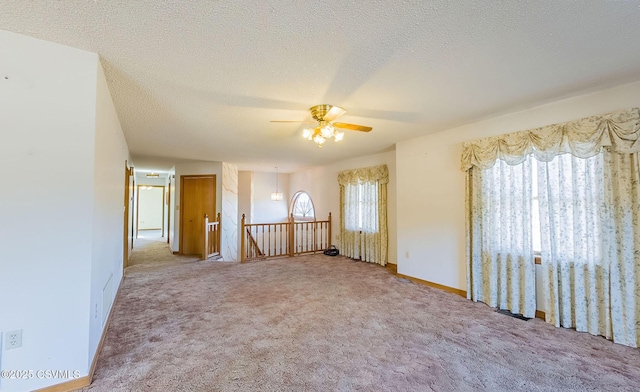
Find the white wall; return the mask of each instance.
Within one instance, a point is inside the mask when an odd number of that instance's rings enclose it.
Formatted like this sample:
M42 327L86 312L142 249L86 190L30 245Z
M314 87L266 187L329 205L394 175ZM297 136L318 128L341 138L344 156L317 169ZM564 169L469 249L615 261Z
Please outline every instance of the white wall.
M148 178L143 174L136 174L136 186L141 185L163 186L167 186L168 179L166 178Z
M222 211L222 203L221 199L222 191L222 162L212 162L199 162L177 163L175 166L175 194L175 198L173 226L173 237L171 240L171 249L175 252L179 251L180 217L180 176L185 175L195 175L212 174L216 175L216 214Z
M95 117L94 171L93 182L93 221L90 308L89 354L88 365L91 364L104 329L104 324L112 305L123 274L123 245L125 161L129 158L128 149L100 62L96 60Z
M396 147L398 200L398 272L407 275L459 289L466 290L464 196L465 192L465 175L460 169L461 142L563 122L640 105L640 81L600 92L568 99L418 138L398 143ZM405 257L407 251L410 257Z
M238 171L238 222L241 222L243 213L245 216L245 223L251 223L253 214L253 172L249 171Z
M396 187L396 151L392 151L384 153L377 154L341 162L327 166L314 168L291 174L288 189L291 196L300 191L306 191L313 200L317 219L323 220L332 212L332 243L339 246L340 199L337 176L340 171L386 164L389 170L388 199L387 213L388 217L389 247L388 261L393 264L397 264L396 217L396 202L397 198Z
M283 193L283 200L279 201L271 201L271 193L275 192L276 182L276 172L253 172L253 211L252 223L275 223L287 221L288 214L289 200L292 195L288 190L289 174L282 173L278 174L278 191Z
M0 145L0 167L4 168L4 187L0 212L0 247L3 251L0 267L0 331L23 329L23 347L2 352L2 369L61 369L78 370L83 376L88 374L90 362L102 329L91 312L102 290L101 286L112 273L117 280L122 268L124 163L128 152L107 99L97 55L0 30L0 131L3 141ZM2 391L25 391L59 383L66 380L4 380L1 385ZM105 144L105 154L96 154L97 142Z

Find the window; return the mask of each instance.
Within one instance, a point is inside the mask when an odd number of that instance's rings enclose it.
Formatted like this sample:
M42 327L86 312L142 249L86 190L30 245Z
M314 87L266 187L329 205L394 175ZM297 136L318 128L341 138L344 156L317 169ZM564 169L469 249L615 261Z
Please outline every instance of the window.
M604 169L604 155L601 153L589 158L580 158L567 154L557 155L549 162L538 162L536 176L538 181L539 197L539 214L532 217L534 221L539 219L539 227L533 227L535 236L537 232L544 240L545 254L549 253L560 263L571 265L598 264L602 262L604 233L607 228L602 221L606 218L608 209L605 196Z
M529 157L519 165L511 165L500 159L490 168L482 170L477 176L481 200L478 198L479 228L488 234L477 238L487 245L484 251L489 251L495 255L526 255L531 253L533 240L532 209L532 180L533 174L532 165L533 157Z
M340 242L341 246L340 253L350 258L383 265L387 264L388 243L387 224L387 185L389 181L389 170L386 165L374 166L351 170L345 170L338 173L338 185L340 185Z
M539 258L542 252L542 239L546 238L553 243L553 249L572 255L569 259L573 262L588 258L580 253L588 244L584 244L574 249L582 241L582 237L588 234L589 242L595 244L601 242L600 233L601 222L599 216L604 196L600 190L604 188L601 181L602 154L587 159L575 158L568 154L555 156L550 162L540 162L530 155L523 164L522 169L512 168L502 160L498 160L493 167L486 169L487 176L483 183L485 193L493 196L487 207L496 231L511 230L510 225L514 222L520 223L517 219L518 214L527 214L528 218L523 220L531 229L530 235L534 255ZM595 246L592 253L599 258L601 251ZM563 236L562 242L557 239L561 232ZM530 193L530 198L522 196ZM508 244L513 245L512 239Z
M554 241L554 248L566 248L574 256L570 257L575 263L577 255L572 238L578 238L586 231L589 235L590 241L597 243L601 240L599 235L601 222L597 216L603 197L598 190L604 187L598 181L602 163L602 155L585 159L575 158L568 154L557 155L551 162L540 162L531 156L526 160L532 164L526 170L531 172L526 179L515 176L507 169L508 165L500 159L492 168L487 169L492 175L493 180L485 183L487 193L499 194L504 190L505 184L510 184L510 189L517 185L522 187L522 192L528 192L527 187L522 182L529 182L531 191L531 237L534 254L539 257L542 251L542 238L545 230L555 233L562 228L567 241ZM514 196L508 205L502 205L498 202L492 202L492 220L497 223L507 207L511 207L525 201L520 197ZM570 223L575 220L578 227L574 228ZM600 256L601 251L595 251L596 256Z
M298 191L292 199L290 207L290 212L293 216L295 221L311 221L315 220L315 211L313 203L310 197L307 193L303 191Z
M353 231L360 231L362 228L362 197L363 193L360 184L354 185L349 183L345 188L345 194L347 203L345 205L345 215L351 217L351 219L345 219L345 229Z
M387 185L389 181L389 172L386 165L379 165L370 167L343 171L338 173L338 183L340 187L340 234L341 254L354 259L386 265L388 249L387 218Z
M345 190L346 201L345 208L345 216L352 219L345 219L345 229L355 231L364 231L373 233L378 231L378 199L377 194L378 184L375 182L367 182L354 185L350 184L346 185ZM364 220L365 216L373 218Z
M463 144L462 167L467 172L466 205L468 279L467 292L470 298L532 317L536 309L536 289L540 290L537 299L543 303L546 321L556 325L605 336L617 342L635 347L640 346L636 299L638 288L637 272L640 244L640 232L637 218L640 202L638 187L640 152L638 124L640 109L635 108L611 113L470 142ZM534 252L540 250L541 270L540 279L536 280L536 269L533 264ZM499 160L514 166L506 170Z

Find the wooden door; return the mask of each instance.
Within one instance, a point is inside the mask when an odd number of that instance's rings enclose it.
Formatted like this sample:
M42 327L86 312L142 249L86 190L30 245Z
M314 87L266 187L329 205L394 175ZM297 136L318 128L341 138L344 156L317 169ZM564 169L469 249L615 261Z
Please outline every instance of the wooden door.
M215 199L216 179L215 175L203 175L199 176L181 176L180 199L180 253L186 255L191 255L200 254L204 245L204 214L208 214L209 218L216 216L216 204Z

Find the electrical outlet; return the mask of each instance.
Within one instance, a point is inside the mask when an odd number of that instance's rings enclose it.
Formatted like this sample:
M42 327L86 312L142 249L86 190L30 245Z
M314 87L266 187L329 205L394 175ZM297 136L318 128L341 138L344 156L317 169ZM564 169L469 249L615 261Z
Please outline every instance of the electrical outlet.
M22 346L22 330L16 330L12 331L9 331L5 333L5 343L4 341L5 350L7 350L19 348Z

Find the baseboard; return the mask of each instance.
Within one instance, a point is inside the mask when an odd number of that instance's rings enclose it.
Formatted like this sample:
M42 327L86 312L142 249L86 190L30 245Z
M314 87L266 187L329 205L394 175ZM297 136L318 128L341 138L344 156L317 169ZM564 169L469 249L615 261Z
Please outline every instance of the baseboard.
M387 264L386 267L391 270L391 272L400 277L419 283L432 287L436 288L455 294L459 295L465 298L467 298L466 291L435 283L397 273L397 265L391 264ZM545 320L545 312L536 309L535 317L540 319Z
M392 273L397 274L397 264L395 264L387 263L385 267L391 271Z
M123 283L124 275L121 279L118 289L114 297L114 301L109 312L102 335L96 350L88 375L80 378L53 385L36 390L33 392L67 392L77 390L89 386L91 383L96 369L98 358L103 346L114 309Z
M405 275L396 273L397 276L406 279L435 288L451 293L459 295L465 298L467 297L466 291L447 286L436 283Z
M172 254L174 255L178 255L181 254L177 251L172 251Z

